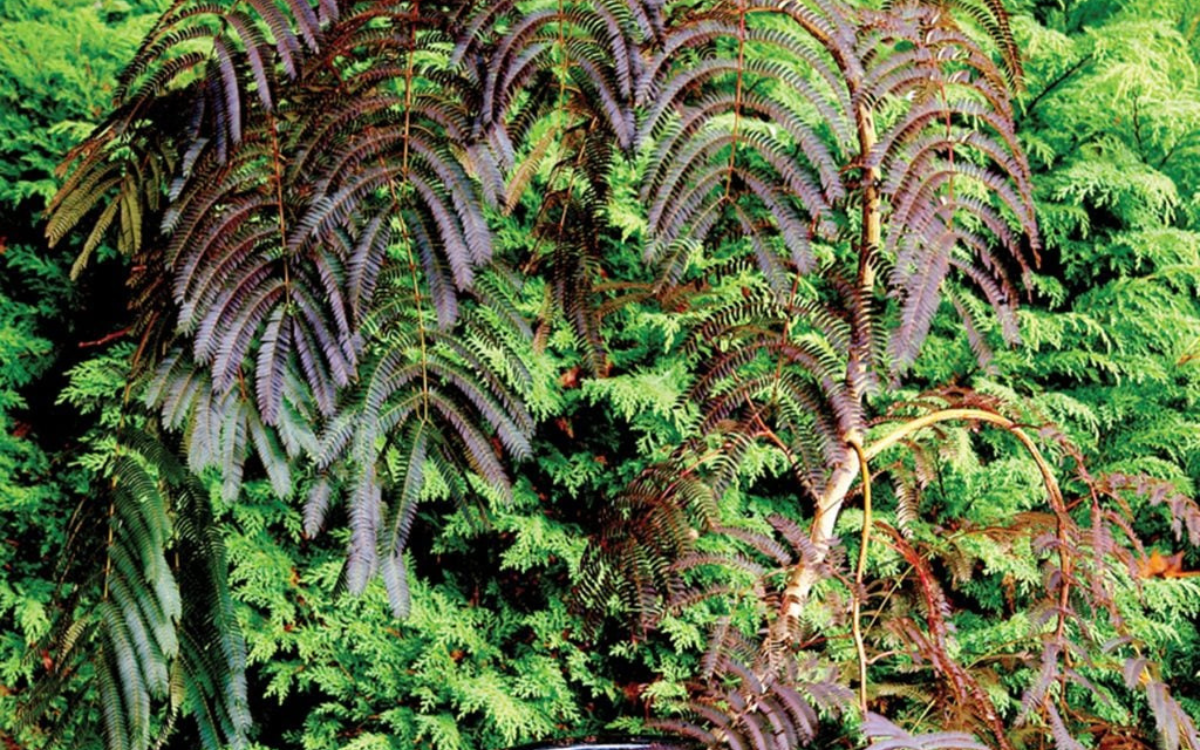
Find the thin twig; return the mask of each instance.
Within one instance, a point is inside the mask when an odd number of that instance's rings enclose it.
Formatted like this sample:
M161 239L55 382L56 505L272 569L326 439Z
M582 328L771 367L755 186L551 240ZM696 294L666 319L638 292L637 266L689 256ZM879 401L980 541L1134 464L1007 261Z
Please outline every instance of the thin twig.
M124 337L133 331L133 326L128 326L120 330L108 334L98 339L87 341L78 342L78 348L87 348L101 346Z
M855 576L855 590L852 599L852 629L858 660L859 682L859 702L862 716L866 718L868 703L867 659L862 629L861 612L864 574L868 555L872 517L871 477L867 458L860 442L856 440L848 443L858 456L862 478L863 510L864 515L862 524L860 548Z

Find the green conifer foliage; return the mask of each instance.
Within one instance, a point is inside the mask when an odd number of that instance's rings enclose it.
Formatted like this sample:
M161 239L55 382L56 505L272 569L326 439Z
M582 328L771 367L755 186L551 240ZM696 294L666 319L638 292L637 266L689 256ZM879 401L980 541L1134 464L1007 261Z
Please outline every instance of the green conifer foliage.
M31 745L481 749L614 728L673 732L712 747L777 748L831 744L892 748L1197 747L1195 681L1197 415L1200 120L1195 0L1072 3L614 0L422 3L381 0L176 0L152 26L126 5L92 5L65 31L30 39L52 10L27 0L13 7L18 51L116 25L128 46L76 55L131 59L129 67L29 66L29 54L0 55L0 93L22 101L62 80L100 82L77 98L92 108L39 130L24 107L0 118L28 167L0 187L18 200L51 195L48 238L79 247L70 273L84 283L115 267L127 278L129 311L85 348L97 354L74 368L60 402L85 416L70 452L46 455L13 426L0 433L0 485L16 487L22 532L53 508L43 547L65 550L59 571L22 562L0 579L0 616L15 624L5 647L0 736ZM13 271L45 285L25 298L0 297L0 320L18 365L0 365L1 427L40 368L21 363L53 347L38 319L59 316L68 264L25 250L8 255ZM36 483L51 462L70 463L93 489L75 514L66 489ZM46 166L73 143L59 184Z

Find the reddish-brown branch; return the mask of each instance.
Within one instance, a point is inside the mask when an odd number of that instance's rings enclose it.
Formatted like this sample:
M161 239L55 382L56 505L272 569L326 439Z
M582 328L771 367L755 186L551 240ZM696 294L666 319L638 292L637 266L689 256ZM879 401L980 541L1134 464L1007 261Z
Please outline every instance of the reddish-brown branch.
M108 334L98 339L87 341L78 342L78 348L86 348L102 346L126 336L133 331L133 326L128 326L120 330Z

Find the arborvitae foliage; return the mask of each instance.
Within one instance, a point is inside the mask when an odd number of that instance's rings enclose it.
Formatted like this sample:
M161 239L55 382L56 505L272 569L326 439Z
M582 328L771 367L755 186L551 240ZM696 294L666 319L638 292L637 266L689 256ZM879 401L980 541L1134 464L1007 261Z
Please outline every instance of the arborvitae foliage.
M47 229L53 241L85 229L78 270L109 240L129 257L133 375L124 419L136 424L143 401L167 431L153 443L118 430L108 543L82 538L71 547L84 558L146 560L141 580L107 563L97 586L78 588L81 610L64 609L53 648L95 665L110 745L143 748L166 723L153 706L190 707L209 746L245 740L237 640L228 614L204 621L229 648L189 653L180 634L197 624L169 599L188 553L208 554L201 589L227 613L219 549L208 540L202 485L177 462L219 485L224 504L266 491L304 506L279 521L292 541L331 526L349 549L337 572L287 578L289 588L314 579L371 597L378 576L394 614L414 614L416 636L450 649L441 685L423 661L393 686L420 696L346 730L357 747L384 743L380 730L450 748L477 742L439 707L476 714L508 744L577 720L571 693L617 702L579 640L589 637L658 677L624 683L654 724L713 745L779 749L850 732L882 747L972 746L958 731L994 747L1079 746L1079 734L1132 736L1139 715L1170 750L1200 742L1156 661L1165 639L1144 634L1190 605L1188 593L1143 597L1145 508L1160 507L1181 541L1200 534L1200 511L1185 493L1132 471L1101 476L1036 407L1024 412L987 380L976 390L946 383L948 367L919 394L902 383L929 378L924 343L956 324L983 365L997 340L1017 341L1017 289L1039 290L1038 192L1018 136L1012 90L1046 75L1019 60L1005 10L996 3L890 3L873 10L835 1L446 3L304 0L201 3L177 0L149 33L120 82L112 116L71 154ZM528 548L549 537L562 546L567 575L541 591L574 590L578 609L591 609L591 635L580 636L565 608L517 599L495 623L465 611L497 592L476 575L462 617L441 618L412 603L408 567L465 544L461 527L439 536L421 504L453 498L460 508L449 524L505 522L493 502L544 500L555 535L523 515L500 570L556 565ZM378 702L331 674L346 642L320 643L292 617L259 644L327 660L312 678L264 665L275 695L315 685L334 701ZM243 548L235 573L251 611L275 618L297 607L250 576L251 552ZM965 657L954 622L1000 609L1019 619ZM517 643L550 692L511 682L479 654ZM330 742L352 717L329 704L308 742ZM1003 601L959 607L999 565ZM632 645L614 643L611 608L635 622ZM450 571L421 592L468 585ZM1004 513L965 508L976 496L998 501ZM73 640L73 623L95 623L95 640ZM1026 119L1060 83L1028 97ZM566 653L570 675L548 664L546 653ZM588 552L563 540L591 530ZM157 640L119 639L140 626ZM1166 138L1164 164L1185 141ZM1073 230L1055 226L1054 250ZM177 439L182 460L160 450ZM303 615L319 631L326 615Z

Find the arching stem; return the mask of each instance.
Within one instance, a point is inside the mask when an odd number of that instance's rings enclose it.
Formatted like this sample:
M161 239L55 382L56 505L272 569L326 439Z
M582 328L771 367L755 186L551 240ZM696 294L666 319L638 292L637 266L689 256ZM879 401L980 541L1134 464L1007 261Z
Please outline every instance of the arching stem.
M1059 557L1062 579L1060 590L1056 636L1061 637L1065 624L1072 572L1071 560L1067 542L1067 509L1060 487L1052 469L1032 438L1014 421L994 412L969 408L951 408L930 413L906 422L894 431L865 447L854 433L845 440L854 450L832 476L818 504L810 536L816 549L823 551L832 539L834 527L843 502L856 476L865 471L865 463L923 429L946 422L973 421L997 425L1017 438L1038 467L1053 510L1058 519L1057 530ZM784 623L798 619L818 578L813 561L801 559L791 570L783 593L780 617Z

